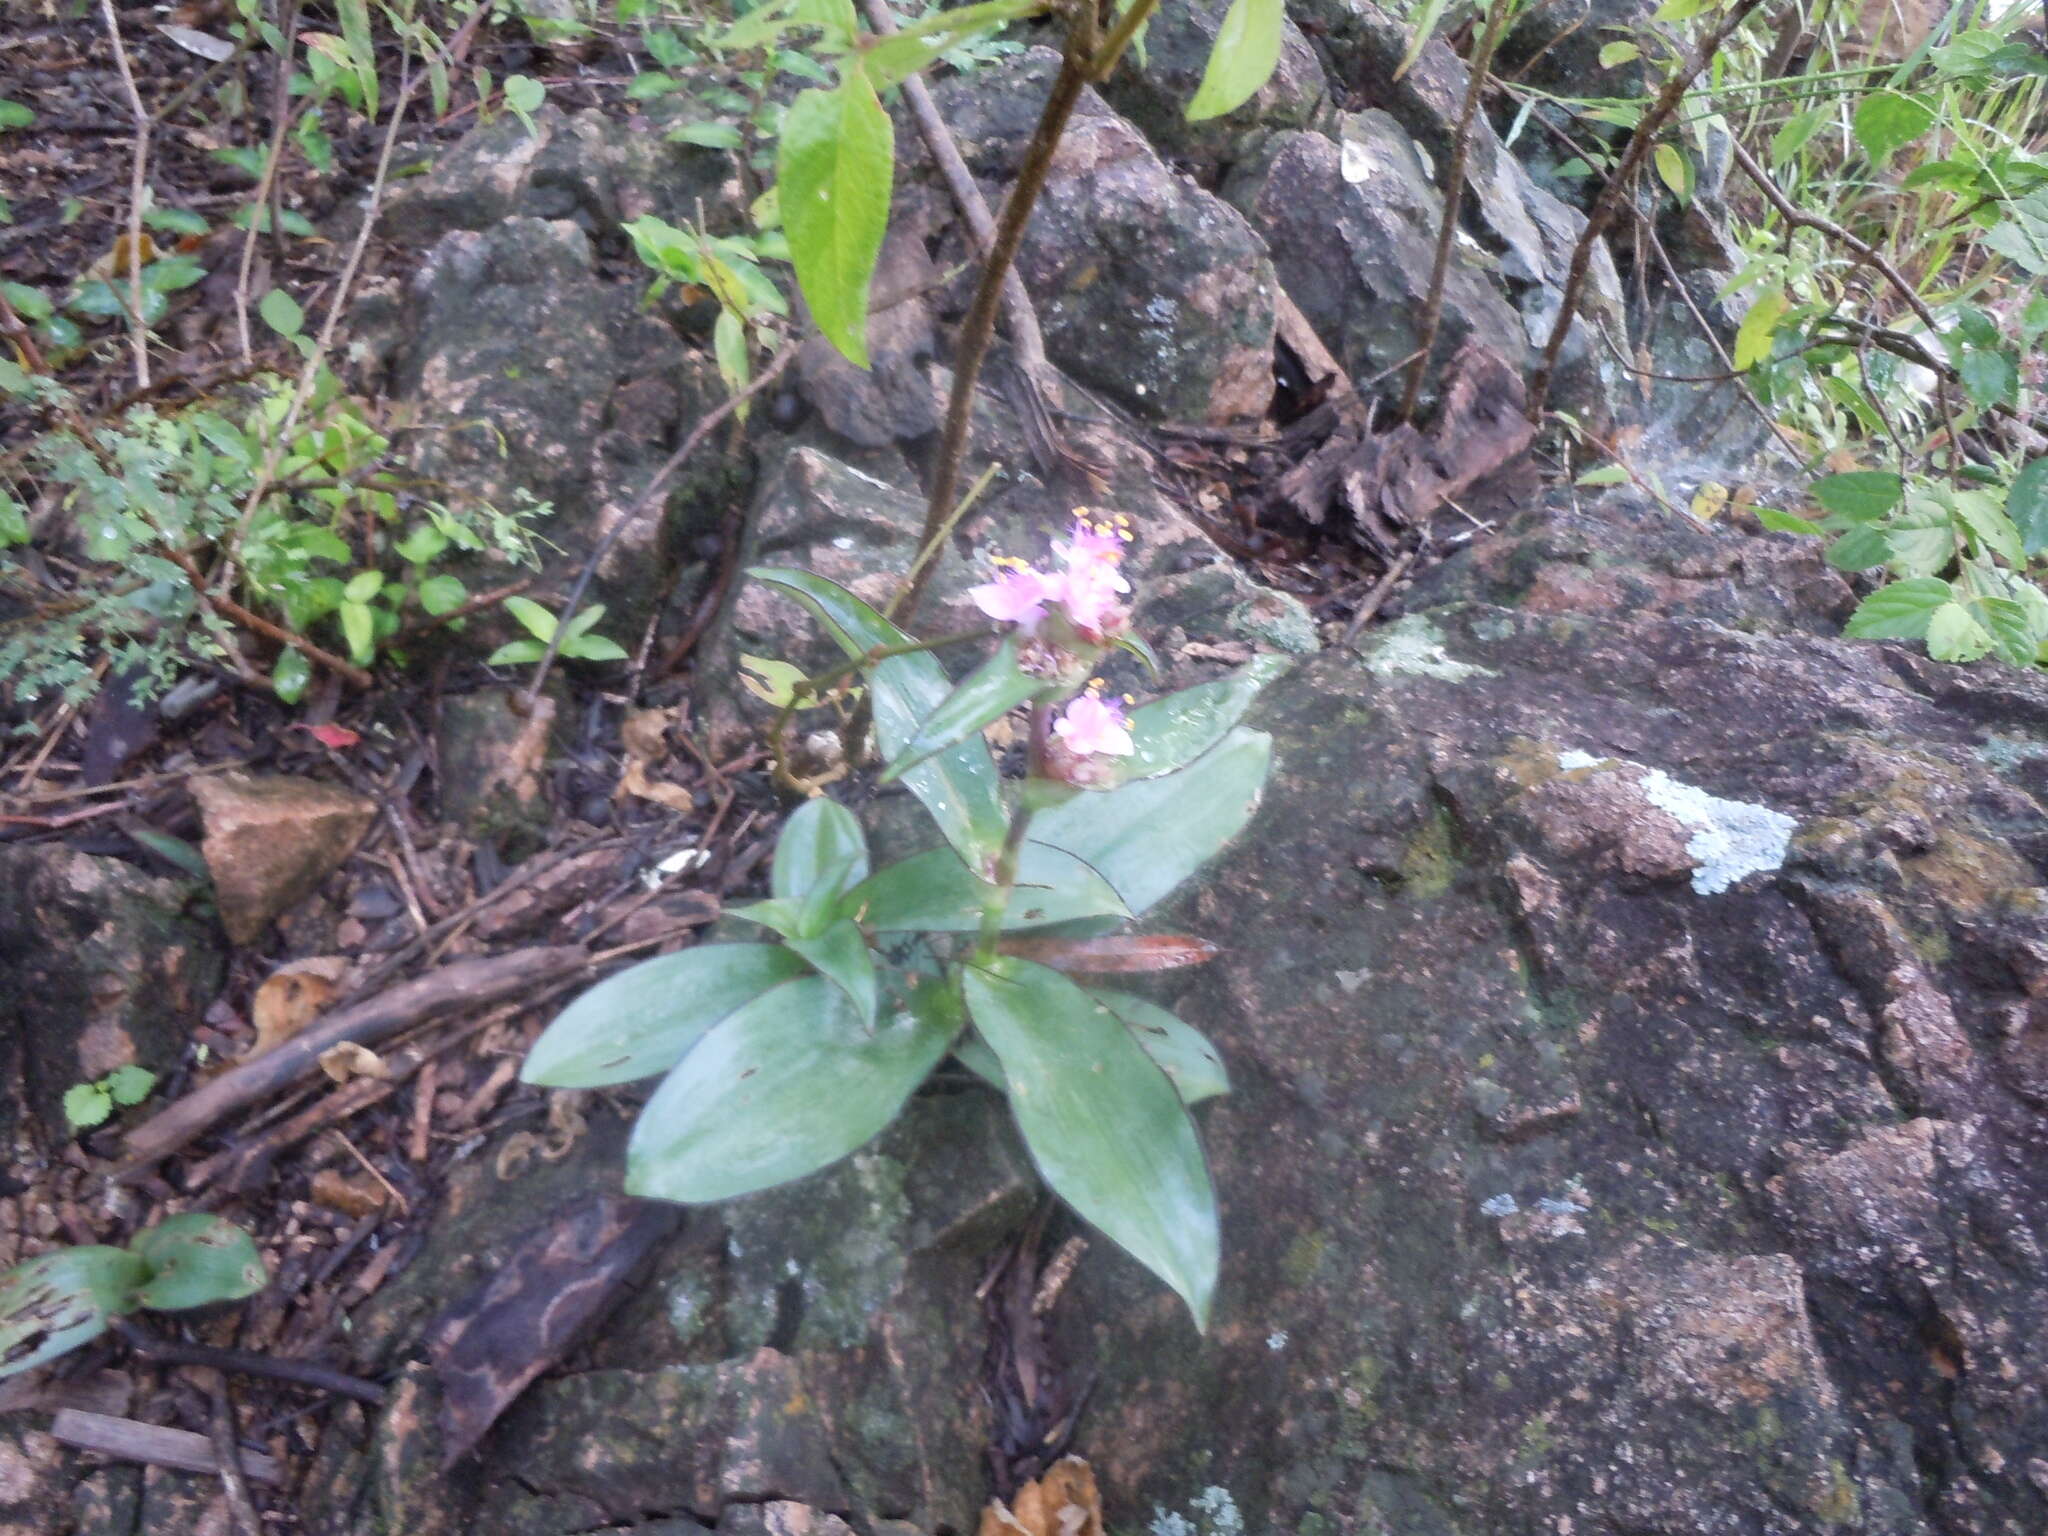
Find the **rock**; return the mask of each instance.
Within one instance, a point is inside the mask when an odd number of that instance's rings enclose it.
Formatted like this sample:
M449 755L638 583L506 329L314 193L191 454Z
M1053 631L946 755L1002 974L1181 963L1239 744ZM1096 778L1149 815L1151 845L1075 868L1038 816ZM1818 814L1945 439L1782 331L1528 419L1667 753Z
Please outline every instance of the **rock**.
M1273 270L1259 241L1234 209L1172 175L1139 131L1086 90L1073 115L1027 229L1017 267L1036 303L1050 359L1079 381L1101 390L1146 419L1218 423L1262 413L1272 394ZM1058 58L1037 48L1003 65L942 83L934 93L970 167L999 206L1002 184L1014 176Z
M1230 176L1223 191L1267 241L1282 286L1353 377L1360 381L1391 368L1416 349L1442 205L1407 137L1388 115L1376 111L1344 116L1342 146L1319 134L1279 133ZM1458 249L1448 275L1434 356L1441 366L1467 336L1476 333L1514 369L1528 364L1522 323L1480 261L1467 250ZM1396 378L1382 387L1399 391Z
M441 813L470 835L517 852L535 842L552 815L544 776L558 705L546 692L534 701L532 713L521 716L513 706L524 689L485 689L443 699L437 735Z
M195 777L189 785L206 824L202 850L212 877L216 902L228 937L236 944L254 944L273 920L306 897L351 855L375 815L375 805L363 796L334 785L295 778L224 776Z
M1505 73L1539 90L1568 95L1630 97L1648 95L1659 78L1646 56L1609 66L1600 62L1599 53L1608 43L1632 37L1645 29L1656 7L1650 0L1561 0L1557 3L1527 10L1516 16L1501 41L1498 56ZM1592 131L1604 131L1595 123Z
M869 366L863 369L848 360L822 335L805 340L794 363L800 389L833 432L864 448L879 448L927 436L940 426L943 404L929 369L934 343L932 316L922 291L934 285L937 275L914 225L898 217L887 234L873 280L868 334Z
M436 241L404 286L363 301L356 322L390 392L421 419L416 470L510 514L541 501L552 510L533 530L547 541L536 599L556 607L596 546L631 507L690 423L725 397L709 356L686 348L671 328L639 308L644 284L600 277L591 239L575 221L516 215L481 231L457 229ZM710 446L671 481L660 506L628 523L598 566L590 598L610 609L599 632L610 637L638 635L678 562L720 521L723 501L746 477ZM510 580L515 573L503 557L486 554L460 566L475 587ZM522 630L500 614L470 625L469 640L489 646Z
M49 843L0 847L0 1064L11 1081L18 1072L30 1103L52 1139L74 1134L62 1110L63 1095L75 1084L97 1080L121 1065L138 1064L162 1075L179 1061L194 1026L220 986L223 966L217 931L198 911L201 891L191 882L151 877L125 862ZM11 1126L11 1111L0 1099L0 1130Z
M1161 7L1147 25L1142 44L1100 89L1111 106L1142 131L1163 154L1193 163L1209 178L1234 157L1240 147L1268 129L1309 129L1328 108L1330 89L1317 54L1293 21L1283 16L1281 52L1272 76L1246 103L1222 117L1191 123L1185 113L1200 84L1230 0L1192 0L1186 4Z

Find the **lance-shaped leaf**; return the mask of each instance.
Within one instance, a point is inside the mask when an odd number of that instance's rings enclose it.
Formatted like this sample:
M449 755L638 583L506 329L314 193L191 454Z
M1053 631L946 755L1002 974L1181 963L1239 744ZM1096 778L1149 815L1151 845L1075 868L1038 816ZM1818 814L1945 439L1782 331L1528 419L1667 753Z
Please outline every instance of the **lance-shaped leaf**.
M250 1234L223 1218L200 1211L175 1215L138 1235L128 1246L149 1268L149 1278L134 1295L136 1304L154 1310L177 1310L244 1298L262 1289L270 1280L267 1267Z
M1004 715L1046 693L1054 685L1019 668L1016 640L1006 638L982 665L969 674L923 722L882 774L881 783L890 783L942 751L976 735Z
M1185 769L1163 777L1136 781L1104 794L1083 794L1040 813L1030 826L1030 838L1070 852L1103 876L1135 914L1141 914L1174 890L1243 829L1258 805L1271 759L1271 740L1265 734L1237 727L1217 747Z
M1113 760L1108 787L1135 780L1158 777L1186 766L1213 748L1240 721L1262 690L1288 670L1288 659L1270 654L1258 657L1230 675L1153 700L1132 711L1129 724L1134 749L1129 756Z
M60 1249L21 1264L0 1277L0 1378L31 1368L92 1340L106 1330L111 1317L133 1309L133 1290L149 1276L144 1260L123 1249L103 1245Z
M799 1178L857 1149L882 1130L949 1047L961 1024L957 999L950 989L934 983L919 989L906 1007L888 1013L872 1033L863 1030L845 993L824 977L805 977L777 988L724 1021L698 1044L657 1090L638 1120L628 1149L627 1193L694 1203L726 1199Z
M877 1002L877 980L872 956L858 927L851 920L840 920L816 936L790 938L787 946L840 988L852 1003L863 1029L873 1027Z
M888 931L973 932L980 928L984 909L996 896L996 886L975 876L949 849L938 848L885 867L848 895L844 908L872 929ZM1020 854L1017 880L1002 925L1007 930L1026 929L1087 918L1129 916L1125 903L1102 876L1063 850L1027 842Z
M867 877L870 862L863 832L853 814L830 799L813 798L786 820L777 841L770 882L775 898L797 908L799 933L813 937L827 926L843 892Z
M1109 1008L1130 1030L1140 1045L1168 1076L1185 1104L1192 1105L1230 1091L1228 1074L1219 1052L1201 1033L1169 1011L1141 997L1119 991L1091 987L1086 989L1093 998Z
M947 51L972 38L993 31L1019 17L1038 14L1050 8L1046 0L983 0L976 4L939 11L907 25L891 36L864 40L863 68L878 89L885 89L918 72Z
M529 1052L521 1071L522 1080L550 1087L589 1088L626 1082L668 1071L716 1024L766 991L805 974L804 961L781 944L705 944L634 965L584 992L548 1026Z
M1265 84L1278 63L1282 44L1283 0L1232 0L1218 31L1200 84L1185 110L1188 121L1200 121L1226 114L1244 103Z
M994 761L981 739L971 737L905 774L902 781L920 799L947 840L974 868L988 867L1001 845L1007 828ZM952 685L938 660L926 651L887 658L867 669L877 742L885 759L893 759L951 691ZM817 617L851 660L875 648L908 644L910 637L842 586L806 572L756 568L747 574L791 595Z
M1026 961L1000 956L986 968L968 968L963 989L975 1027L1001 1060L1013 1111L1035 1161L1055 1192L1184 1297L1199 1328L1206 1327L1218 1266L1219 1236L1213 1189L1193 1125L1172 1083L1116 1015L1063 975Z
M799 284L818 327L843 355L860 367L868 366L867 333L869 287L887 225L893 174L893 126L866 74L855 66L835 89L807 89L796 96L784 115L779 141L778 200Z

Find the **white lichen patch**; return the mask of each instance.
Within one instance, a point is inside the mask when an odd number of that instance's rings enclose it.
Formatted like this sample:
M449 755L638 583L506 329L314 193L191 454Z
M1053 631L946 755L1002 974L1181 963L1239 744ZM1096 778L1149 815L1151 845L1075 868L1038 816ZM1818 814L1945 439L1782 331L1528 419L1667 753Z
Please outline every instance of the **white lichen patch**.
M1420 614L1411 614L1385 627L1366 659L1368 669L1381 676L1413 675L1455 682L1478 676L1497 675L1490 669L1456 660L1445 651L1442 635Z
M1686 853L1696 862L1692 882L1696 894L1721 894L1750 874L1772 872L1782 867L1798 824L1794 818L1765 806L1721 798L1671 777L1658 768L1643 768L1640 787L1646 799L1690 830ZM1561 771L1625 765L1625 760L1597 758L1583 751L1567 750L1557 755Z
M1266 1344L1269 1350L1276 1353L1285 1349L1289 1341L1289 1334L1284 1330L1276 1330L1269 1334L1266 1340Z

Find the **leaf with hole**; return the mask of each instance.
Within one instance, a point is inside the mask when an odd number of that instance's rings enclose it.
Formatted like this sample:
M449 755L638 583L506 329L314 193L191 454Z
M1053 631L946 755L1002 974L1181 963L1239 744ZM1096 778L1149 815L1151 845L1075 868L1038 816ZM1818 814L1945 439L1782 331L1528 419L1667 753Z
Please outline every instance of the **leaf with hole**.
M967 1006L976 1029L1000 1060L1014 1114L1035 1162L1051 1186L1067 1203L1173 1288L1186 1302L1198 1328L1206 1328L1219 1262L1219 1231L1213 1190L1193 1124L1174 1085L1116 1014L1061 974L1027 961L999 956L986 967L969 967L963 975Z
M534 1043L521 1069L521 1080L555 1088L592 1088L627 1082L668 1071L717 1023L770 990L805 973L804 961L780 944L723 943L702 945L636 964L596 984L564 1009Z
M49 1361L97 1337L107 1329L110 1319L133 1309L133 1292L149 1275L147 1263L129 1251L108 1246L86 1246L60 1249L30 1260L0 1275L0 1378Z
M628 1149L627 1193L699 1204L730 1198L800 1178L856 1150L884 1129L949 1048L961 1025L957 999L951 988L935 982L916 989L905 1006L886 1011L872 1032L864 1030L846 993L822 976L808 976L781 985L724 1019L698 1042L655 1091L635 1126Z

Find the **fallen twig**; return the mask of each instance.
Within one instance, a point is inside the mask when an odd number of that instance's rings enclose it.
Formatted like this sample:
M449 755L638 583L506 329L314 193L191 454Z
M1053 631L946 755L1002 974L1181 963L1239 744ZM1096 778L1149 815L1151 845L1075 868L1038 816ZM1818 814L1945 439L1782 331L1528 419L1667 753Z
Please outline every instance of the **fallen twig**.
M224 595L211 590L195 561L181 550L168 550L170 557L190 578L199 597L213 611L245 628L298 651L312 661L339 675L356 689L367 689L372 683L371 674L299 635L260 616Z
M142 102L119 29L119 21L111 0L100 0L100 8L119 74L129 100L134 133L127 229L127 252L131 338L137 387L146 390L150 384L148 346L149 336L144 307L142 218L147 191L147 163L152 127L151 118Z
M406 983L330 1010L315 1026L252 1061L232 1068L129 1132L124 1147L127 1157L115 1177L130 1183L160 1159L181 1148L234 1111L265 1098L291 1082L318 1069L318 1057L338 1043L370 1045L440 1012L486 1005L533 990L589 963L581 947L532 947L496 957L460 961Z
M384 1389L369 1381L312 1363L164 1338L130 1319L116 1320L114 1328L139 1355L154 1363L168 1365L195 1365L238 1374L258 1376L348 1397L376 1406L384 1402Z
M221 1469L208 1435L88 1411L66 1408L57 1412L48 1433L59 1442L104 1455L216 1476ZM274 1486L284 1481L283 1469L274 1457L258 1452L243 1452L242 1457L248 1477Z
M1341 647L1349 647L1362 629L1377 613L1391 595L1395 587L1415 562L1420 546L1412 546L1402 552L1366 596L1348 623L1340 643Z
M262 1536L262 1523L250 1491L239 1444L235 1410L224 1375L216 1370L210 1392L209 1434L227 1507L238 1536Z

